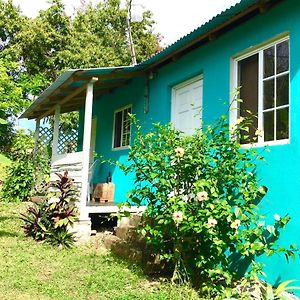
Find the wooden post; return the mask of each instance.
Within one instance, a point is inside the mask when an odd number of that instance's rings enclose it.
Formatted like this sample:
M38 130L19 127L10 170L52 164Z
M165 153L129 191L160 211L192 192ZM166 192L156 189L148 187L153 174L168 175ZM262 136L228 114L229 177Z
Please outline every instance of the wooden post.
M82 182L80 202L80 220L88 220L88 214L86 210L87 200L89 188L89 174L90 152L91 140L92 120L93 98L93 89L94 83L99 79L93 77L87 85L86 97L85 104L84 129L83 144L83 151L82 174Z
M59 134L59 128L60 114L61 108L59 104L57 106L56 104L55 111L54 125L53 134L52 151L52 161L53 163L55 156L56 158L58 148Z
M38 142L39 136L40 122L40 118L37 118L36 121L35 133L34 138L34 160L36 159L38 150Z

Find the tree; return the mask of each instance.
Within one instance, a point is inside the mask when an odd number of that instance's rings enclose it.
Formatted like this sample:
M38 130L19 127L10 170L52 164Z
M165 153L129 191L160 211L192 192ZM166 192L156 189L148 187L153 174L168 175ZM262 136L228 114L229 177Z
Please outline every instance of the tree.
M52 0L51 5L47 10L41 11L37 17L33 19L22 16L19 8L13 5L12 0L6 1L0 0L0 58L6 69L4 72L6 80L0 80L0 100L12 106L1 108L5 115L1 117L7 120L11 116L15 117L30 104L30 100L36 96L62 73L65 69L76 68L103 67L127 65L131 63L130 49L128 44L126 19L128 11L120 6L120 0L101 0L97 5L83 4L77 11L73 19L65 14L65 7L61 0ZM153 23L152 14L148 11L144 13L142 22L132 24L132 33L136 49L137 60L141 61L149 57L159 49L158 36L153 33ZM8 84L18 89L11 95L1 93ZM66 126L78 121L73 115L72 122L67 118ZM6 98L10 99L8 103Z
M34 19L25 19L23 28L14 39L20 49L20 58L28 74L36 76L38 74L43 75L47 82L51 82L63 71L67 69L74 68L102 67L128 65L131 63L130 52L127 36L127 23L126 25L127 9L121 8L119 0L110 0L100 1L97 5L93 6L92 4L82 5L73 19L69 17L65 14L65 8L61 0L52 0L51 6L47 10L43 11ZM150 56L158 50L158 36L153 33L153 22L151 13L149 11L144 13L142 22L133 24L133 35L137 54L138 62Z

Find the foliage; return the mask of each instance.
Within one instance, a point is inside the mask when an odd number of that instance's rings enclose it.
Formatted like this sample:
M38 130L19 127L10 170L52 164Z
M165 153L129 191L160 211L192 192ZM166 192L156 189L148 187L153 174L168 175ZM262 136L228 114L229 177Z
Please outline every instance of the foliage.
M127 65L131 63L131 58L127 40L126 9L121 7L119 0L110 0L100 1L94 6L90 4L83 4L76 12L72 18L66 15L64 3L60 0L51 0L49 9L41 10L35 19L24 17L18 7L14 6L12 1L0 0L0 108L0 120L9 120L9 116L12 112L14 118L29 105L32 100L51 82L67 69L116 66ZM148 58L159 49L158 36L153 33L153 21L151 13L147 11L144 15L142 22L132 24L132 32L138 61ZM69 125L73 126L78 123L78 116L74 114L69 118L65 117L61 120L65 127ZM0 136L5 137L1 130L8 131L11 127L0 125ZM0 138L0 147L8 143L2 142Z
M6 171L7 167L11 164L11 162L7 157L0 153L0 188L2 184L6 177Z
M42 201L33 205L34 206L29 207L26 214L22 214L22 219L25 223L23 227L25 234L32 237L38 241L45 240L54 246L58 246L69 247L73 245L73 234L69 232L69 228L73 225L76 220L77 213L77 209L75 205L72 201L75 200L76 192L74 188L72 179L68 177L68 173L66 171L64 175L56 174L61 178L50 186L56 190L57 190L57 196L53 196L47 201Z
M35 186L47 180L49 172L49 158L46 149L39 151L38 155L34 156L34 141L32 135L26 134L23 130L19 130L15 135L13 141L13 145L10 150L9 157L12 162L7 168L6 177L2 191L2 197L4 201L13 202L28 201L32 195Z
M256 276L250 280L244 278L243 280L236 282L234 288L225 290L224 296L228 299L252 300L288 300L293 299L292 295L288 292L299 290L300 288L297 286L290 286L291 283L295 282L295 280L287 280L282 282L275 287L268 283L262 280Z
M19 82L14 81L14 73L18 72L18 64L0 58L0 152L7 152L8 149L12 142L13 131L12 126L12 121L14 120L14 116L21 111L27 104L28 100L24 99L22 93L22 89Z
M27 209L27 213L22 215L22 218L25 223L26 224L22 226L24 230L25 235L31 237L37 241L40 241L46 239L47 229L51 224L51 220L48 219L47 212L48 205L46 201L42 201L37 203L33 206L31 206Z
M229 132L226 117L222 117L214 125L208 126L190 136L184 136L170 125L155 124L153 130L143 135L141 127L133 117L133 121L136 126L136 138L129 154L130 165L122 167L126 174L130 173L135 174L135 187L129 195L130 204L147 205L140 231L162 260L168 260L173 267L173 282L190 281L209 297L220 295L238 278L244 274L251 278L262 272L262 266L253 262L257 257L264 254L268 256L282 251L287 257L295 257L293 244L289 250L276 244L280 229L285 227L291 218L287 215L283 217L276 215L273 224L265 225L265 216L261 214L257 205L266 193L267 189L259 184L256 172L256 162L263 159L256 149L242 149L237 141L241 136L241 132L247 131L248 121L241 118ZM230 135L237 138L229 138Z
M14 202L27 201L31 198L32 189L34 185L34 174L35 168L33 160L33 152L34 144L33 140L31 136L24 133L21 129L15 136L13 141L13 145L14 145L11 149L10 158L12 162L8 168L7 173L7 178L4 182L2 193L2 197L5 201Z

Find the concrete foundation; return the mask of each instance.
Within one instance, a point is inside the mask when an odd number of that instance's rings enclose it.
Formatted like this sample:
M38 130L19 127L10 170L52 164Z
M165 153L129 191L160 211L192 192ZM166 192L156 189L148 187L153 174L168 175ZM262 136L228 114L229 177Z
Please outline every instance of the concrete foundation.
M76 244L83 244L89 242L91 237L91 220L92 219L88 218L84 220L79 220L75 223L70 231L74 233L75 240Z

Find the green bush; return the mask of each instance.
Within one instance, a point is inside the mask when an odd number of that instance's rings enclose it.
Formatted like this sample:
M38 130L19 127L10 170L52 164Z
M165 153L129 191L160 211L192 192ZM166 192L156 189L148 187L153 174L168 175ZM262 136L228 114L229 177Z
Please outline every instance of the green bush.
M39 203L35 203L29 207L26 213L21 215L21 217L24 222L23 228L26 235L31 237L38 241L42 241L44 240L52 245L57 246L70 247L73 243L74 239L73 234L69 232L69 228L73 225L77 217L77 209L73 201L76 196L76 191L73 185L73 181L68 177L68 173L67 172L63 175L57 174L60 180L57 181L50 186L56 191L54 194L50 193L50 198L47 202L46 200Z
M257 206L268 190L259 184L256 169L256 161L264 159L255 149L242 149L238 141L241 137L241 132L247 132L249 127L247 120L241 119L229 132L227 119L223 117L213 126L208 126L191 136L184 136L170 125L155 125L149 133L143 134L141 127L133 117L133 122L136 126L136 137L129 154L130 165L122 167L126 174L131 173L135 174L135 186L129 195L129 203L136 205L148 205L142 220L140 231L154 250L162 260L167 260L173 267L173 281L177 282L188 281L201 290L202 294L211 297L226 294L226 289L231 287L234 282L242 276L253 278L262 272L262 266L255 262L255 258L264 254L268 256L282 251L287 257L294 257L294 245L288 250L276 244L280 231L289 221L291 217L275 215L273 224L265 225L265 216L261 214ZM229 138L230 134L236 138Z
M9 156L12 162L7 168L6 177L3 187L1 197L4 201L11 202L29 201L34 192L34 188L38 185L41 185L48 178L49 170L49 157L46 149L43 151L39 151L38 155L34 158L34 141L32 135L26 134L23 130L19 130L15 135Z
M7 176L3 186L2 193L2 198L6 201L13 202L28 201L31 196L34 183L34 173L35 169L33 159L33 155L34 143L33 138L29 135L25 134L23 130L16 133L13 141L13 145L9 156L12 162L8 168L7 172Z

